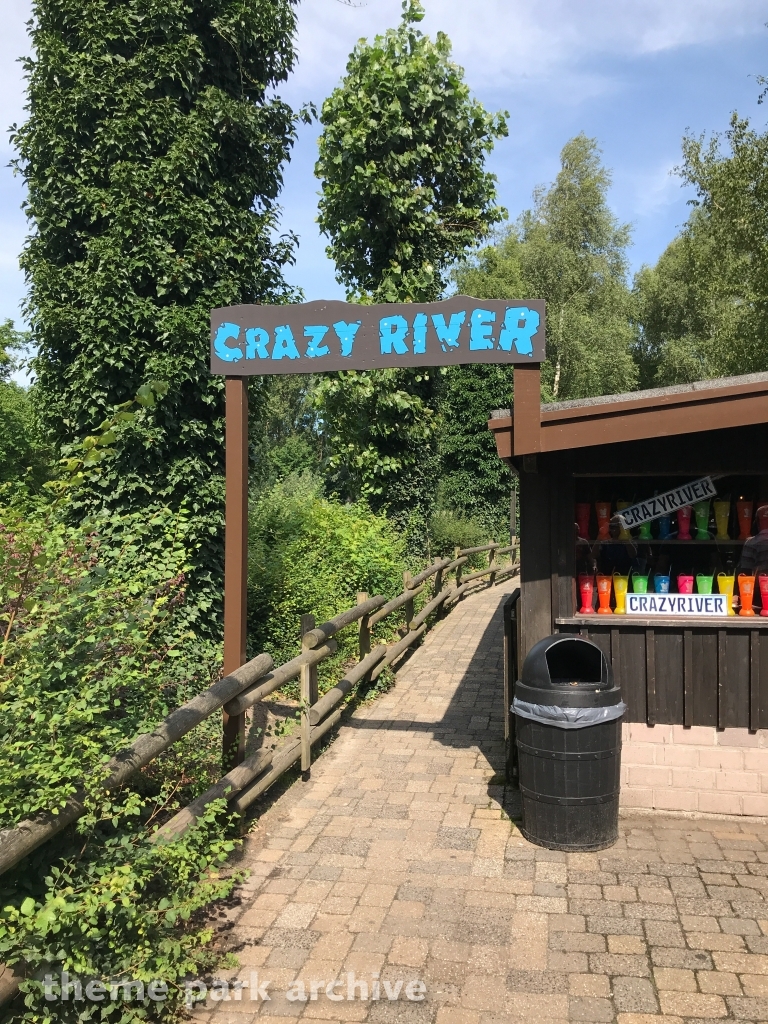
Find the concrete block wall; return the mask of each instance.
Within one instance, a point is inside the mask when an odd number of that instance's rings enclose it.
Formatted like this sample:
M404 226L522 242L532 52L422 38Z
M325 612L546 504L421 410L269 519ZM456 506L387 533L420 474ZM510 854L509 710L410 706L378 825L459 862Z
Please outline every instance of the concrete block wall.
M713 727L666 725L647 726L643 723L623 723L620 806L735 815L768 816L768 730L751 733L746 729L726 729L720 732Z

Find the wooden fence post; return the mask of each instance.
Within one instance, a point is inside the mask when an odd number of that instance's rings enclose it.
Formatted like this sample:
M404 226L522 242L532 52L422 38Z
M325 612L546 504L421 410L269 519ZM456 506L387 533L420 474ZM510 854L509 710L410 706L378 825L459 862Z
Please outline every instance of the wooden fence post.
M371 635L369 621L369 615L365 614L359 621L359 660L361 661L371 652ZM357 592L356 599L357 605L367 601L369 596L367 592Z
M490 568L496 564L495 560L496 550L497 549L493 548L489 551L488 566ZM490 586L495 586L496 573L492 572L489 577Z
M414 616L414 604L413 599L409 599L404 606L407 632L410 632L411 628L411 623ZM403 572L403 582L404 590L407 591L409 587L412 576L411 572L407 570Z
M441 568L435 575L435 580L434 584L433 597L437 597L443 588L443 571ZM442 618L445 613L445 605L443 604L437 609L436 618ZM442 561L441 557L435 557L434 560L435 563Z
M317 665L305 665L301 667L300 678L301 722L301 769L303 774L308 777L311 765L311 744L310 735L311 729L309 713L311 706L318 701L318 684ZM302 638L311 630L315 628L316 622L314 614L306 614L301 616L301 634Z
M461 585L462 565L459 565L456 569L455 574L456 586L457 590ZM461 548L457 546L454 550L454 560L457 560L460 556Z

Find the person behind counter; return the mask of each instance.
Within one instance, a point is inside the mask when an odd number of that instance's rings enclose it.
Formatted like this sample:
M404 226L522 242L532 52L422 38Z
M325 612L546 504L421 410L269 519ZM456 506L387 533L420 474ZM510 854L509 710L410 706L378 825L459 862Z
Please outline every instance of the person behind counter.
M768 574L768 505L764 505L757 509L756 517L758 526L758 533L747 540L744 544L740 560L736 572L748 575Z
M599 541L592 547L592 557L600 573L608 575L615 573L627 576L632 568L643 572L648 558L638 558L638 548L632 539L626 540L620 540L621 525L618 516L613 516L609 523L609 540Z

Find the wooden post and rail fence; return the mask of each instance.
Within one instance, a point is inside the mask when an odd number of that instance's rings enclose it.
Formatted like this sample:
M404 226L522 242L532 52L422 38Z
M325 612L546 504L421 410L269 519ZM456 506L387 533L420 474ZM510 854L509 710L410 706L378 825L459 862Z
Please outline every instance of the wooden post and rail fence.
M224 711L224 736L227 741L227 721L239 720L253 706L290 681L300 678L300 733L275 750L260 750L245 758L243 748L237 751L236 764L215 784L155 832L155 842L171 841L188 830L214 800L225 798L233 811L242 812L298 761L304 774L310 771L313 747L340 721L343 699L364 680L373 681L423 636L430 616L454 606L469 589L488 577L490 585L518 570L517 545L492 544L455 551L453 558L437 559L416 576L404 573L404 590L391 600L358 592L356 605L318 626L313 615L301 616L301 654L276 668L270 655L262 653L224 676L202 693L168 715L153 732L142 735L110 760L103 790L119 790L133 775L215 712ZM0 832L0 875L85 814L83 790L71 796L56 815L43 813ZM334 635L357 621L359 646L357 662L345 671L342 678L321 697L318 692L317 665L338 651ZM371 630L376 624L403 607L405 616L405 635L393 644L380 644L371 650ZM463 575L462 570L471 556L488 552L488 567ZM416 614L413 603L435 577L428 601ZM455 573L453 585L446 585L446 575ZM509 555L506 563L497 562L498 555Z
M194 825L214 800L226 799L230 811L242 813L298 761L305 779L311 768L312 748L338 724L343 711L342 700L364 680L373 681L423 636L430 616L454 606L466 592L487 577L490 584L519 570L518 545L491 544L455 551L452 558L438 559L417 575L403 573L403 591L391 600L358 592L356 605L317 627L313 614L302 615L300 625L302 652L276 669L270 655L263 653L241 665L165 718L153 732L139 736L131 745L114 756L106 767L109 773L101 787L107 792L124 786L131 777L211 715L224 709L225 765L232 762L232 744L236 745L236 764L222 778L158 829L152 841L172 842ZM230 723L241 723L247 710L296 677L300 680L300 733L275 750L260 750L245 758L242 728L233 729ZM43 813L0 832L0 875L85 814L85 792L81 789L55 814ZM338 651L335 633L358 622L358 660L329 691L319 697L317 665ZM403 607L406 634L394 644L379 644L371 651L371 630L376 624ZM23 964L9 968L0 963L0 1006L12 999L25 975ZM488 567L462 576L462 568L472 556L488 552ZM431 577L435 577L429 601L415 614L413 601L423 593ZM453 571L454 585L446 585L446 576ZM498 555L510 555L506 564L497 562Z

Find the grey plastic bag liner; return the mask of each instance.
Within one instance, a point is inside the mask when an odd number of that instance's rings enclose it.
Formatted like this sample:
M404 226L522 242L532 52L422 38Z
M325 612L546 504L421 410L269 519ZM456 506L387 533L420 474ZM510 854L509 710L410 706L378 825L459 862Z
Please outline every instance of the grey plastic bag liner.
M615 705L599 708L568 708L530 703L514 698L511 710L517 715L534 721L564 729L578 729L615 720L621 717L627 709L627 705L622 701Z

